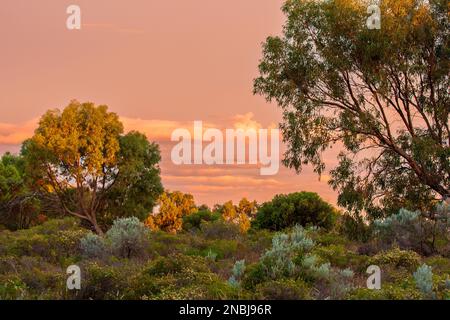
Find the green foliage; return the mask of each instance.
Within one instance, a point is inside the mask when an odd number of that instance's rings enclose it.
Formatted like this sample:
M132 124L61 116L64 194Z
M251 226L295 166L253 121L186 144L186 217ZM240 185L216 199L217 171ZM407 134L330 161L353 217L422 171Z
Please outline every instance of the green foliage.
M111 189L108 190L107 199L107 204L101 216L101 223L109 227L117 217L137 217L143 221L156 204L158 198L163 191L160 176L159 160L161 160L159 146L153 142L149 142L144 134L135 131L131 131L125 135L119 137L119 151L117 163L117 169L119 173Z
M394 268L404 268L411 271L416 269L420 263L420 256L416 252L412 251L405 251L398 248L393 249L388 251L382 252L370 258L368 264L371 265L386 266L390 266Z
M288 234L283 233L275 235L272 241L272 248L265 252L261 259L262 263L266 269L267 274L273 279L285 276L293 275L295 271L295 265L292 259L297 255L307 253L313 248L314 244L313 240L308 237L301 226L295 226L292 232Z
M330 185L339 192L338 203L350 212L359 213L364 210L374 219L404 207L411 210L428 208L435 198L449 196L450 157L448 121L449 117L449 31L447 1L413 1L407 0L383 1L380 5L382 24L380 31L367 29L367 1L320 1L300 0L285 2L283 9L286 19L281 36L269 36L263 46L263 57L259 66L260 75L254 82L254 93L263 95L267 100L276 102L283 109L282 135L288 147L283 164L300 172L303 166L310 164L319 175L326 169L322 153L339 141L345 147L339 157L339 164L331 173Z
M40 202L36 194L32 192L30 182L25 173L25 159L21 156L16 156L6 152L0 159L0 223L11 230L24 229L40 223L39 219L39 215L41 207Z
M139 256L143 254L148 241L148 230L143 223L142 223L135 217L130 218L122 218L115 220L111 229L107 232L106 236L111 246L112 252L119 256L129 258L135 256Z
M245 260L238 260L240 261L236 261L232 269L232 274L230 278L228 280L229 284L235 287L239 287L240 285L240 281L245 271Z
M414 274L414 278L417 288L421 291L424 296L428 298L432 298L434 297L433 288L433 275L432 268L429 266L425 264L421 265Z
M389 245L395 244L399 246L403 249L411 249L424 254L429 255L435 252L439 249L437 245L440 240L447 244L449 241L449 236L448 218L449 214L448 205L439 202L435 207L430 210L430 213L422 213L419 211L412 212L402 208L398 213L383 219L378 219L373 222L377 236L384 242Z
M0 283L0 300L22 300L27 298L27 288L25 284L19 279L9 279Z
M353 240L365 242L369 240L371 236L372 230L359 215L355 216L355 217L347 213L339 217L338 228L339 233L345 236L350 240Z
M201 234L207 239L237 239L240 235L240 231L238 226L232 223L228 223L221 219L215 221L201 224Z
M88 233L81 239L80 244L81 249L83 257L86 258L100 258L104 257L107 251L107 248L104 241L101 237L97 235L92 233Z
M365 288L358 288L351 291L347 296L348 300L418 300L421 298L421 294L416 289L413 285L408 284L402 285L389 283L382 286L381 290L373 290Z
M148 233L138 251L132 251L132 260L128 258L128 249L115 251L115 256L111 256L113 240L108 232L104 238L82 229L76 219L52 220L27 230L0 231L0 299L150 299L154 300L165 299L415 299L428 298L445 299L450 296L450 292L447 287L449 260L442 256L435 256L424 259L414 252L397 249L379 253L372 257L360 255L352 251L359 246L334 232L327 232L323 229L295 227L285 233L274 234L266 230L254 230L244 235L238 232L230 239L208 238L201 231L172 234L160 231ZM365 290L366 269L369 264L378 264L382 269L382 290ZM66 267L73 264L80 266L82 274L82 290L70 291L66 289ZM126 218L116 221L117 235L138 235L143 228L136 218ZM412 275L422 261L433 267L432 295L425 295L416 287L416 283L431 283L423 271L420 277ZM220 223L216 221L201 223L205 225Z
M153 208L154 201L162 191L159 175L158 163L160 159L158 147L148 142L144 135L134 132L123 135L123 126L116 113L108 112L108 106L96 106L92 103L81 103L72 100L64 110L50 110L43 115L33 137L24 143L22 153L26 159L28 176L37 182L33 185L43 195L48 210L58 211L81 218L99 234L103 233L100 223L108 224L116 217L125 214L142 216Z
M368 264L368 256L360 255L354 252L342 245L336 245L332 244L327 246L317 246L312 252L322 259L330 262L333 267L342 268L346 268L350 267L356 270L363 272L367 268Z
M59 263L68 258L80 255L79 241L87 232L79 228L74 219L65 219L63 220L52 220L39 226L24 230L19 230L15 232L11 232L5 231L0 233L0 255L4 252L16 256L30 256L41 257L48 261L55 263Z
M256 287L255 298L261 300L307 300L312 299L310 291L311 289L305 283L301 281L297 281L290 279L282 279L280 280L274 280L270 281L260 284Z
M198 272L206 272L209 270L203 258L177 254L172 256L164 257L160 257L150 263L148 267L145 272L149 275L156 276L181 273L187 269L191 269Z
M183 230L190 231L188 230L196 229L200 229L203 222L211 222L216 221L220 219L220 213L214 212L212 212L208 210L200 210L200 211L193 213L192 214L183 216Z
M310 226L316 226L328 229L332 227L335 221L335 211L332 206L321 199L316 193L303 192L286 195L277 195L272 201L262 204L257 213L256 218L252 221L252 225L257 228L264 228L272 230L281 230L298 224L305 227Z
M260 262L258 263L252 264L246 267L246 271L244 274L241 284L244 288L248 290L252 290L259 284L264 282L269 279L268 278L266 270L266 267Z

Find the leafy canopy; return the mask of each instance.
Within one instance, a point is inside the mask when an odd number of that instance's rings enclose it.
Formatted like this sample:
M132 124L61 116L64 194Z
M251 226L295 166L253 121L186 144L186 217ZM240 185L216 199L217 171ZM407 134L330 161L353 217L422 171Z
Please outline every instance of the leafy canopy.
M259 66L260 76L254 83L254 92L278 103L283 110L282 134L288 146L284 161L285 165L300 172L304 164L312 164L319 175L325 170L322 153L337 143L343 150L339 157L339 164L332 172L331 186L339 192L339 204L356 213L366 210L373 218L381 217L382 212L397 212L400 207L428 209L435 198L444 198L450 195L449 69L450 65L448 0L381 0L381 30L371 30L366 27L368 1L356 0L332 0L328 1L290 0L285 2L283 9L287 19L282 36L267 38L263 48L263 57Z
M158 164L160 157L158 146L147 141L144 135L136 132L123 135L123 126L116 114L108 111L107 106L96 106L91 103L80 103L73 100L63 111L51 110L43 115L33 137L24 143L23 152L27 160L29 173L33 176L49 210L61 210L65 213L79 217L91 225L101 235L102 230L98 220L101 219L103 223L109 223L116 216L143 216L143 211L150 212L155 200L162 191Z
M281 230L297 225L306 227L309 226L314 226L326 228L331 228L335 221L335 209L329 204L321 199L316 193L306 192L299 192L286 195L277 195L272 200L261 205L257 213L256 218L251 222L255 227L260 229Z

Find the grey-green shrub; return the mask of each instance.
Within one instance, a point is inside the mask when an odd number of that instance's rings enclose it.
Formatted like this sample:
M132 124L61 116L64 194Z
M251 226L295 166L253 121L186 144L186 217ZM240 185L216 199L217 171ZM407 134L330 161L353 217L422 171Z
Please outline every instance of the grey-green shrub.
M135 217L131 217L127 218L123 218L115 220L111 229L107 232L106 237L110 244L113 253L119 256L129 258L143 253L148 242L148 235L149 231L148 228Z
M104 257L107 252L107 247L103 238L91 232L90 232L81 239L80 244L81 250L83 257L88 258L100 258Z
M230 285L231 285L234 287L239 287L241 279L245 271L245 260L238 260L240 261L236 261L232 269L232 274L228 281Z
M433 288L433 278L432 267L429 266L425 264L421 265L414 274L414 278L416 285L417 288L422 292L424 296L428 298L432 298L434 297Z
M296 267L292 259L296 255L300 253L305 254L309 252L314 246L314 241L307 236L305 230L300 226L296 225L289 234L281 233L274 236L272 240L272 248L266 251L261 258L261 261L265 267L269 276L274 279L284 276L291 276L295 271Z
M430 255L438 250L435 239L442 239L449 240L450 228L450 209L448 203L442 202L436 205L430 213L422 213L419 211L410 211L402 208L398 213L390 216L384 219L375 220L373 224L375 231L379 238L389 245L395 244L399 245L401 249L411 249L424 255Z

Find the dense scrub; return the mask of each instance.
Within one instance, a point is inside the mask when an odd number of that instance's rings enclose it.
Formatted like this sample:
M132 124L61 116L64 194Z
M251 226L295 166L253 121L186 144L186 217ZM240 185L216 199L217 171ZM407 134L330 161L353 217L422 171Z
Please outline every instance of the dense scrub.
M403 250L394 245L378 252L367 250L367 244L351 240L340 233L338 227L331 230L297 226L278 232L252 229L244 234L237 225L206 214L200 214L184 221L183 230L177 234L142 229L142 223L132 218L118 220L104 237L98 237L79 226L79 221L73 219L53 220L27 230L11 231L0 231L0 299L354 299L450 299L449 277L450 273L450 257L442 254L434 254L426 257L410 250ZM81 290L70 291L66 289L66 268L74 263L80 267L82 276ZM366 289L367 267L374 264L380 266L382 273L382 290Z

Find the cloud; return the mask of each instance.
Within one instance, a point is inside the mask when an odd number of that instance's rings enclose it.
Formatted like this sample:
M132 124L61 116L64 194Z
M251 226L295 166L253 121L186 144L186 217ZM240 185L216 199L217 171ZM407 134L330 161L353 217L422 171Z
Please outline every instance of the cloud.
M37 118L26 122L17 124L0 123L0 144L5 145L19 145L25 140L29 138L33 135L35 129L37 126L38 120Z
M323 174L321 180L307 166L300 176L288 169L281 166L278 174L274 176L260 176L259 165L217 165L213 166L201 165L187 165L175 166L170 159L171 148L177 143L169 140L174 129L184 128L193 133L193 121L154 120L126 117L121 117L126 132L134 130L142 132L151 140L156 142L160 145L162 160L160 165L163 184L167 189L176 190L193 194L198 203L220 203L230 200L237 201L244 196L262 202L270 199L276 194L294 192L304 190L318 192L325 200L335 203L336 199L335 192L328 187L329 175ZM16 124L0 123L0 152L18 150L21 143L32 136L39 120L33 119L26 122ZM203 128L215 128L222 130L229 128L255 129L276 127L275 123L265 127L255 119L253 113L246 113L233 116L222 123L203 122ZM328 167L334 166L339 147L330 152L323 155Z

